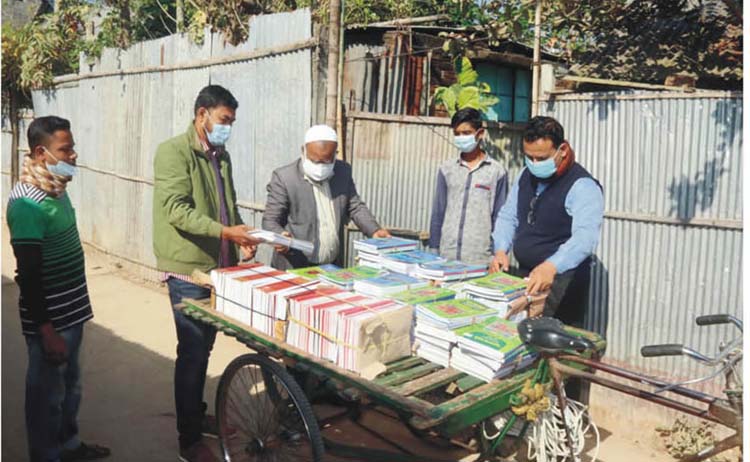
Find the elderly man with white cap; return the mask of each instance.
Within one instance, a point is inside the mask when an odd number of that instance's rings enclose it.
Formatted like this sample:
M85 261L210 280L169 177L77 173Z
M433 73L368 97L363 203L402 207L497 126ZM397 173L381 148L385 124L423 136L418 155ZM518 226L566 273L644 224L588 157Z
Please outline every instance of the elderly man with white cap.
M279 269L298 268L329 263L340 263L340 245L344 227L351 219L366 236L388 238L391 234L380 226L358 194L352 176L352 169L350 165L334 158L338 141L336 131L325 125L315 125L306 132L301 158L274 171L267 187L268 195L262 222L263 229L285 234L315 243L313 255L306 255L296 250L277 246L271 265Z

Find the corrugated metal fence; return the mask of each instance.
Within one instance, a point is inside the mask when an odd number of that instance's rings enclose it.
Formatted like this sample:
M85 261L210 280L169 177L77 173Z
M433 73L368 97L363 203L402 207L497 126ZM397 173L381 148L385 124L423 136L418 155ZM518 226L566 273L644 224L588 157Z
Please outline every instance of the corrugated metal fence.
M249 40L237 47L224 44L220 35L206 32L204 45L195 45L186 36L172 36L137 44L124 51L106 49L100 63L90 69L83 61L81 75L61 78L54 89L32 94L36 116L55 114L71 120L82 167L80 176L69 187L74 204L80 211L78 215L80 232L84 240L106 251L152 269L142 271L143 276L155 278L152 233L153 156L159 143L186 130L193 116L193 104L200 89L211 82L229 88L239 102L237 118L228 147L233 159L234 177L243 217L248 225L260 226L259 212L265 201L265 186L272 170L299 156L304 133L311 121L311 50L314 46L309 9L295 12L254 17L249 24Z
M718 342L733 333L728 327L695 327L695 315L728 312L741 317L741 141L742 98L724 93L705 96L643 93L628 96L566 97L544 105L546 112L560 120L579 160L603 184L606 201L606 217L595 263L589 312L587 318L588 328L606 333L609 340L608 359L645 370L668 371L670 376L693 376L704 369L685 358L641 359L638 352L643 344L682 342L712 355L718 351ZM426 237L437 166L455 154L447 119L362 113L348 114L347 149L359 191L383 225L404 230L406 235ZM515 180L522 164L519 126L489 127L491 153L508 167L511 182ZM362 235L352 231L347 241L349 261L352 255L351 241Z
M736 334L732 327L697 327L693 319L700 314L728 313L742 317L741 255L742 251L742 98L738 94L714 92L706 94L666 94L644 93L609 95L574 95L561 97L544 105L542 109L562 123L581 163L603 184L605 195L605 219L594 269L589 327L601 331L606 329L609 342L607 355L612 360L642 369L668 372L671 377L695 377L707 370L695 362L681 357L643 359L639 352L642 345L662 343L682 343L713 356L718 352L719 342Z

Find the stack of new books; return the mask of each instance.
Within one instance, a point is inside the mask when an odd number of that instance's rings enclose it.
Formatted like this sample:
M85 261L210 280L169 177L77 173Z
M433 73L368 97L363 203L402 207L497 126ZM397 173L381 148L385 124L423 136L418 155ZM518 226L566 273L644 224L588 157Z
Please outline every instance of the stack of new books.
M416 323L414 332L417 355L437 364L447 367L450 363L451 351L457 340L453 330L457 328L478 322L495 314L494 310L469 299L455 299L421 304L416 306Z
M384 297L407 290L414 289L419 289L428 285L428 282L402 274L396 273L386 273L370 279L363 279L354 281L353 290L358 293L379 297Z
M414 271L413 275L420 278L428 279L442 282L464 280L483 276L487 274L487 265L471 265L456 261L440 261L429 263L419 264Z
M393 301L349 292L333 287L321 285L315 290L305 294L298 294L289 298L289 320L286 341L310 354L333 362L346 369L357 372L367 377L374 377L385 363L410 354L410 335L413 313L413 308Z
M446 261L438 255L419 250L412 250L412 251L393 253L383 255L380 259L380 264L384 269L403 274L414 276L418 265Z
M498 272L468 281L463 286L462 291L462 296L479 302L496 310L498 316L505 317L508 311L509 303L517 298L525 295L527 284L524 279L504 273Z
M538 354L526 346L517 333L517 323L494 316L480 322L457 329L455 333L457 340L457 347L453 349L449 366L485 381L489 381L506 376L515 371L527 367L535 361Z
M373 238L354 241L354 248L358 253L359 264L363 266L378 269L382 268L382 260L384 256L389 254L416 250L418 246L418 241L392 237L390 238Z
M345 290L352 290L355 280L361 280L374 278L382 274L382 270L360 266L347 268L334 271L322 273L318 275L319 280Z
M249 265L218 269L211 272L211 277L216 297L215 309L229 317L266 334L283 338L284 326L287 316L287 297L299 293L310 292L318 282L259 264Z

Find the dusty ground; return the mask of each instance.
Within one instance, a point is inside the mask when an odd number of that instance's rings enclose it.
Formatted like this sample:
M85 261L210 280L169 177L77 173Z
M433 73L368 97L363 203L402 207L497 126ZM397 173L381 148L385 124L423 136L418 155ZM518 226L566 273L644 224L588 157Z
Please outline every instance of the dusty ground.
M176 344L173 322L166 292L161 288L135 282L122 273L106 258L89 252L87 259L89 285L96 318L87 324L83 351L84 377L84 397L80 415L81 434L85 440L111 446L113 462L172 462L177 460L177 445L172 390L172 378ZM2 237L2 460L22 462L27 460L23 418L24 377L26 365L26 353L17 312L17 288L12 278L15 264L6 233ZM372 432L386 436L413 453L436 459L474 459L468 450L430 445L414 437L396 420L373 411L365 414L362 420L367 429L345 421L331 426L324 431L327 436L342 442L389 450L395 448L377 437ZM617 428L600 428L603 439L598 459L606 462L667 461L673 460L648 442L639 442L618 437ZM233 358L249 351L231 338L219 335L209 366L209 380L206 392L207 402L212 403L221 372ZM328 407L315 409L320 415L336 412Z

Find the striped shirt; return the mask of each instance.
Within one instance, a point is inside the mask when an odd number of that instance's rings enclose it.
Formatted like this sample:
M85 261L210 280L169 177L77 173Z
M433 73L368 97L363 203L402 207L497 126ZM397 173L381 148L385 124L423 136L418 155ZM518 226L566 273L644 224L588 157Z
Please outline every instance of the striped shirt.
M36 187L25 183L17 183L10 194L6 215L13 245L40 246L42 259L41 276L41 290L47 315L56 330L60 331L86 321L93 317L86 281L84 255L78 232L74 210L66 192L60 197L53 197ZM27 335L37 334L38 326L22 293L19 300L19 306L23 333Z

